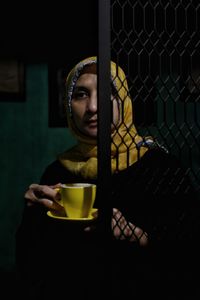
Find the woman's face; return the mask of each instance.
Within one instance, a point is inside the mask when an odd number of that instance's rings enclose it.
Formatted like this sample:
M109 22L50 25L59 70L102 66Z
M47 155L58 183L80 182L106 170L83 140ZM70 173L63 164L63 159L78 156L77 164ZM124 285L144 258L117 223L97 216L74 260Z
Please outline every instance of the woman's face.
M97 124L98 126L97 119L98 118L97 111L97 75L93 73L83 73L78 79L75 86L72 98L72 116L77 128L84 134L93 138L97 138ZM112 95L111 99L113 103L113 119L111 127L112 133L119 120L119 110L117 101Z

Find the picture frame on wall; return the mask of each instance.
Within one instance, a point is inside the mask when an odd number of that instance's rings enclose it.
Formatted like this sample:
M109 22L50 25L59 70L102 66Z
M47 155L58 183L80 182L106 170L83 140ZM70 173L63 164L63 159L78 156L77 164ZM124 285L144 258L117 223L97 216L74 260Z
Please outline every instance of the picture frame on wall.
M14 59L1 59L0 62L0 102L21 102L25 101L25 64L21 61Z
M187 103L195 103L200 102L200 67L198 68L196 67L189 71L185 74L186 75L181 77L180 88L181 92L180 93L180 98L182 102Z
M66 75L66 70L63 65L49 65L48 69L48 73L49 95L49 127L67 127L67 121L66 117L64 103L65 99L65 82L67 74Z
M182 70L180 78L179 86L180 92L180 100L184 103L199 103L200 101L200 57L199 52L198 54L191 58L190 57L186 57L182 66Z

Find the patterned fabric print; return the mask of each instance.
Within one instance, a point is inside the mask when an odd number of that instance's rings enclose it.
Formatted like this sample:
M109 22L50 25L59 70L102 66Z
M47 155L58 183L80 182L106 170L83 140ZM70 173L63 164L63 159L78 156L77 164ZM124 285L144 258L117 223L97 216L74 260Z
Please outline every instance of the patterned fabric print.
M149 148L147 149L153 149L158 148L162 149L165 153L169 153L168 149L164 146L160 144L157 140L153 139L155 140L149 139L144 139L138 143L137 144L136 146L137 148L138 149L143 146L145 147L145 146Z

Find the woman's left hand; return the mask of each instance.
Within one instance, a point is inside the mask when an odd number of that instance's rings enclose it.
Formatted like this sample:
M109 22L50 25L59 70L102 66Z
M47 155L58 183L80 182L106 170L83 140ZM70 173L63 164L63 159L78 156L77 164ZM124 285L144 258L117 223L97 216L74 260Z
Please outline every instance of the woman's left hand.
M148 237L147 233L143 231L140 227L138 227L130 222L128 222L122 214L117 208L113 208L113 213L111 222L111 226L113 234L113 235L116 239L123 240L128 240L131 242L138 242L140 246L146 246L148 243ZM90 231L95 228L94 226L90 226L85 228L85 231Z
M140 246L146 246L148 243L148 237L147 233L143 231L140 227L138 227L130 222L128 222L119 210L115 208L113 208L113 214L111 223L113 234L116 239L123 240L127 239L131 242L138 242Z

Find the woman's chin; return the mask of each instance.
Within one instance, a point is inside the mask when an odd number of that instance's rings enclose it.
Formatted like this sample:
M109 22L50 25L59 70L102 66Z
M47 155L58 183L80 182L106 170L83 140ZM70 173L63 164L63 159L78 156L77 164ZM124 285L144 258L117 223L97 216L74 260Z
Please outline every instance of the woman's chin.
M88 136L90 136L90 137L95 139L96 137L97 139L97 132L98 134L97 127L93 127L95 128L89 128L83 132Z

